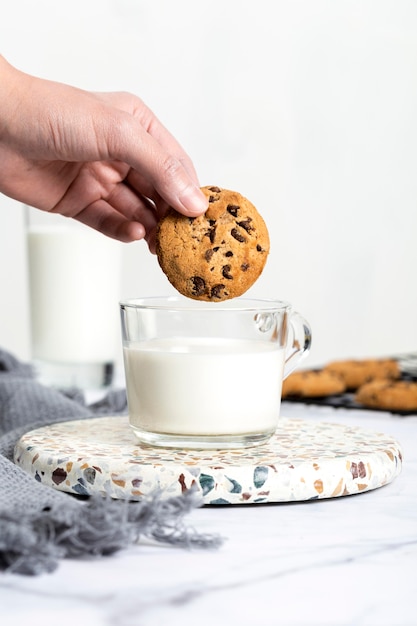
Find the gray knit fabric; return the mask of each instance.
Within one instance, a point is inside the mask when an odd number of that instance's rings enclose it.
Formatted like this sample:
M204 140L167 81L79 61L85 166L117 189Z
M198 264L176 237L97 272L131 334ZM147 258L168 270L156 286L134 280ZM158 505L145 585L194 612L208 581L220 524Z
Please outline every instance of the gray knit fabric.
M36 481L13 463L14 445L23 433L46 424L90 417L94 415L112 415L127 413L126 396L124 390L109 392L106 398L95 405L87 407L82 394L76 390L64 393L41 385L35 380L30 366L20 362L6 351L0 350L0 569L22 574L38 574L56 569L60 558L91 555L106 555L137 541L142 535L173 544L192 547L217 547L222 542L217 535L199 535L184 525L183 518L193 508L201 504L196 494L190 492L178 497L162 498L157 492L150 498L135 502L105 499L100 497L84 498L56 491Z

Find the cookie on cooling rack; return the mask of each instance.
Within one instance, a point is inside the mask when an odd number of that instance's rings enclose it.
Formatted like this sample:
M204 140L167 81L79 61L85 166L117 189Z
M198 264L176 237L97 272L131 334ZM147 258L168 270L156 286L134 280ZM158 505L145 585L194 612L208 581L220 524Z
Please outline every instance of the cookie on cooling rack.
M360 387L355 395L355 400L360 404L368 408L397 411L412 411L417 410L417 383L408 381L399 381L375 380Z
M344 380L348 390L355 390L364 384L376 380L396 380L400 378L401 372L398 362L394 359L361 359L353 360L347 360L335 361L330 363L324 367L324 371L335 373Z
M193 299L217 302L239 296L248 290L261 274L266 262L270 246L269 235L265 222L252 203L239 193L215 186L201 187L210 204L204 215L193 218L186 217L170 208L158 225L156 239L156 250L159 264L173 286L182 294Z
M343 393L346 389L346 385L342 378L335 373L323 370L307 370L295 372L283 381L282 394L283 398L295 396L296 397L324 397L332 395L337 395Z

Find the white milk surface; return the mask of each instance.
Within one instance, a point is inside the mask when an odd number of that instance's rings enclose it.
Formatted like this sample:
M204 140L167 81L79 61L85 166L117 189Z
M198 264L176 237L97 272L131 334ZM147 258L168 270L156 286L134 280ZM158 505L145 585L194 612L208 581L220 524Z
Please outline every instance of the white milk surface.
M99 363L114 360L119 332L118 307L120 267L120 250L118 243L94 231L65 228L41 228L28 232L28 250L31 302L32 338L32 356L37 359L63 363Z
M124 357L130 420L132 426L155 433L190 435L216 435L260 433L276 428L280 406L282 378L285 354L283 349L272 343L256 341L213 339L158 339L135 344L124 348Z

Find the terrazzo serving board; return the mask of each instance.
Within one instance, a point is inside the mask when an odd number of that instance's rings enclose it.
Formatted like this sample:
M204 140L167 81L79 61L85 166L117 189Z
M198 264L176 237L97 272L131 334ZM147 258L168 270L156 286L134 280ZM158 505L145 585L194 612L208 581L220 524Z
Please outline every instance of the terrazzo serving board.
M106 494L114 498L140 499L160 488L166 497L180 494L193 486L201 493L204 504L219 505L302 501L351 495L378 488L392 481L401 472L402 456L399 443L387 435L354 427L331 423L314 423L307 420L281 418L276 433L268 443L258 447L224 451L199 451L153 448L139 444L129 426L127 417L117 416L71 421L43 427L24 434L15 446L14 461L41 483L62 491L80 495Z

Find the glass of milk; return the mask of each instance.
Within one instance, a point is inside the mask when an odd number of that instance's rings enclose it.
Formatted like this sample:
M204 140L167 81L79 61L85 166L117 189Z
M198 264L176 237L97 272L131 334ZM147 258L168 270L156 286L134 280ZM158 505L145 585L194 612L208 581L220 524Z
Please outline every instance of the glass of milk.
M276 430L279 418L282 381L309 351L311 340L310 324L286 302L239 298L217 303L209 303L188 299L181 296L169 296L128 300L120 303L125 372L130 424L139 441L149 445L166 447L231 449L257 445L266 442Z
M60 216L41 216L36 223L30 221L27 230L31 323L32 358L39 381L47 385L62 388L98 389L109 386L112 382L114 366L117 357L120 332L118 316L118 303L120 296L121 244L87 227Z

